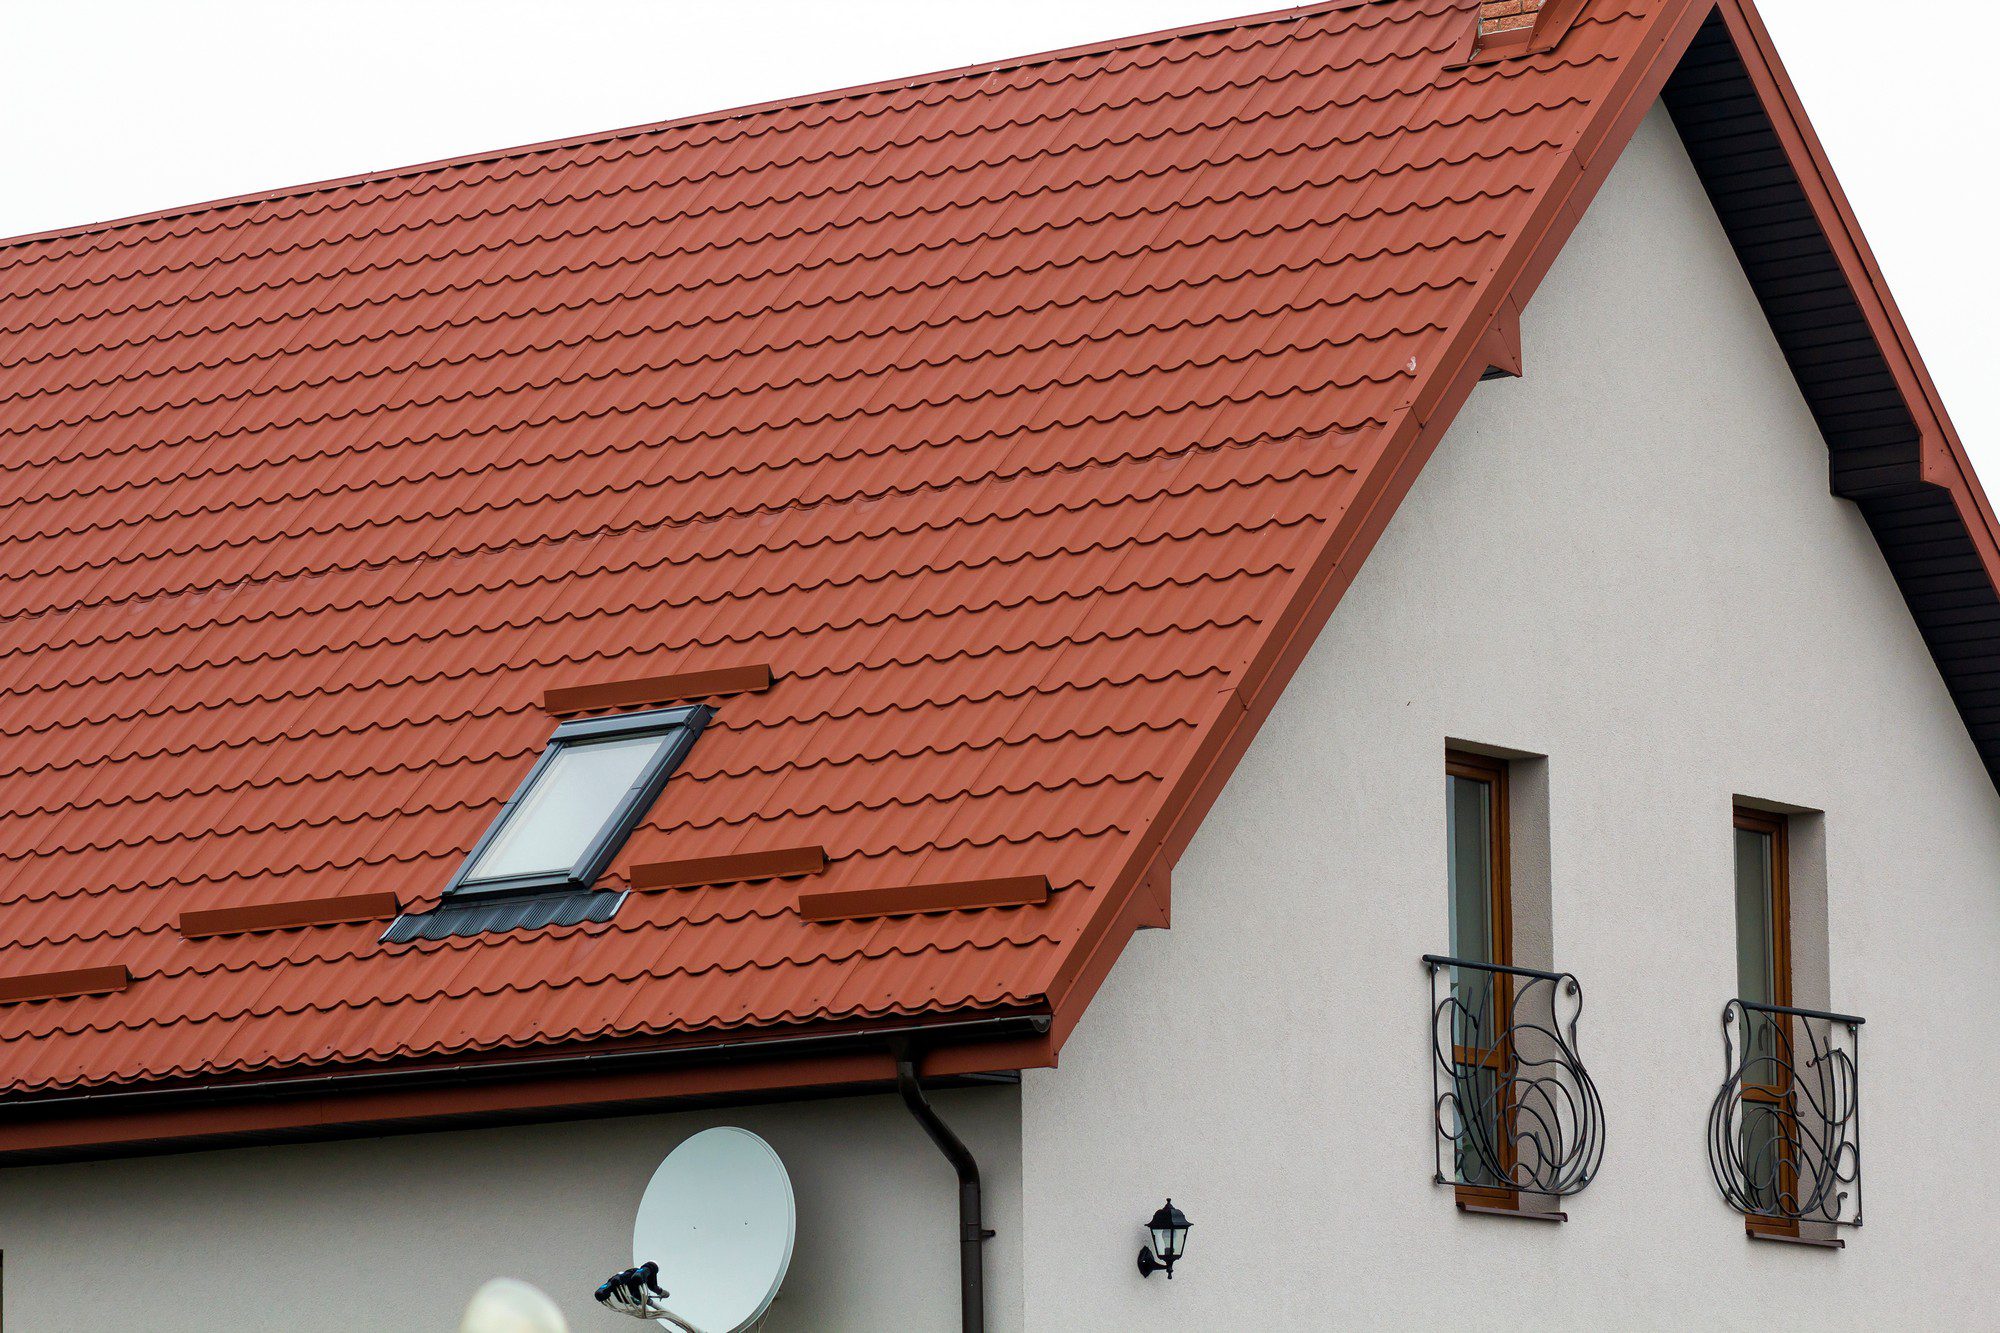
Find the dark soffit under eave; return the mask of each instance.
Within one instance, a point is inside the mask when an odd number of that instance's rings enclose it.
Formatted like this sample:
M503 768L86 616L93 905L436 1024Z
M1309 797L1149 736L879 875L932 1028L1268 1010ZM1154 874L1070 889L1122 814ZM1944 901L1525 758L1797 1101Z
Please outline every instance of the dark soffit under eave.
M1921 430L1822 226L1726 21L1719 11L1708 19L1665 88L1665 102L1830 450L1830 489L1859 505L1996 785L2000 777L2000 597L1948 489L1922 480Z

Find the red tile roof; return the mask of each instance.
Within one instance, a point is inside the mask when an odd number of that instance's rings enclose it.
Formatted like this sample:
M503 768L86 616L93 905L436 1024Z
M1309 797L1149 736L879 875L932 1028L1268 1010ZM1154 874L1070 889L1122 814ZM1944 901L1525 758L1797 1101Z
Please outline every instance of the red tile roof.
M0 976L129 967L123 991L0 1007L0 1067L14 1094L574 1047L575 1043L975 1013L1054 1012L1059 1040L1147 905L1207 802L1485 361L1486 332L1533 286L1699 17L1687 0L1593 0L1554 52L1467 66L1477 12L1470 0L1345 2L31 238L0 248L0 502L8 511L0 631L5 881ZM385 947L379 921L184 938L181 915L378 893L426 908L549 736L546 692L769 664L772 687L731 696L605 880L620 888L636 865L824 846L821 876L634 892L611 923ZM797 895L1047 877L1045 902L882 919L804 921Z

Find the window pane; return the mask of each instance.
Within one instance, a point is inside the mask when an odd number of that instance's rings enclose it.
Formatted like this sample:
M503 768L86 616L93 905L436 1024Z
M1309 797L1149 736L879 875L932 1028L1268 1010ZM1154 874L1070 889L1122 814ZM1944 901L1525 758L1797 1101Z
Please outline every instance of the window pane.
M1735 830L1736 925L1738 949L1738 997L1750 1003L1775 1004L1774 941L1772 937L1772 837L1769 833L1739 828Z
M509 814L505 823L466 877L473 882L570 870L609 820L619 803L672 733L564 744Z
M1491 786L1484 782L1447 775L1447 825L1450 928L1450 951L1453 956L1476 962L1494 962L1493 951L1491 867Z
M1491 852L1493 786L1488 783L1447 774L1447 833L1450 954L1472 962L1495 962ZM1493 973L1454 968L1451 983L1455 1003L1454 1039L1459 1045L1483 1050L1492 1047L1504 1018L1495 1012L1498 999Z

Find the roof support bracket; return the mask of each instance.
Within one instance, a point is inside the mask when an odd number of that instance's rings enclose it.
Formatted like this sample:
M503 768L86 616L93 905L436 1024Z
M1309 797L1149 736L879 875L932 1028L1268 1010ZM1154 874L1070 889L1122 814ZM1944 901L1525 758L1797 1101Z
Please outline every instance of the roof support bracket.
M1140 881L1135 897L1135 929L1169 929L1171 925L1171 869L1155 868L1148 871Z
M1480 344L1479 354L1484 362L1483 379L1523 376L1523 366L1519 306L1511 293L1502 304Z

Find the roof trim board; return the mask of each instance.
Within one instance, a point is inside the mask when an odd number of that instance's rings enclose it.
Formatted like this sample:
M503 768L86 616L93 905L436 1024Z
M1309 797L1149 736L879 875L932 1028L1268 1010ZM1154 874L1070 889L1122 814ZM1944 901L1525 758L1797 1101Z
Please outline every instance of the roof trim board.
M1034 905L1047 901L1051 887L1047 876L1024 876L977 880L839 891L800 890L797 910L805 920L817 923Z
M543 710L558 715L582 712L639 707L768 691L776 676L767 663L549 689L543 695Z
M112 965L0 977L0 1004L14 1004L118 992L130 986L134 977L124 965Z
M187 939L361 922L393 918L402 910L396 893L378 892L267 904L182 912L178 919L178 932Z
M700 887L774 879L818 875L825 871L828 859L825 848L815 845L744 853L734 855L634 865L630 873L631 887L636 890L661 890Z
M913 1051L926 1078L944 1080L1019 1070L1050 1063L1041 1015L986 1015L890 1029L867 1028L538 1057L527 1061L484 1062L259 1080L219 1087L199 1085L91 1093L0 1105L0 1159L14 1165L187 1151L203 1146L326 1139L477 1124L511 1123L542 1118L629 1114L702 1102L755 1100L764 1096L835 1095L892 1086L899 1052Z

